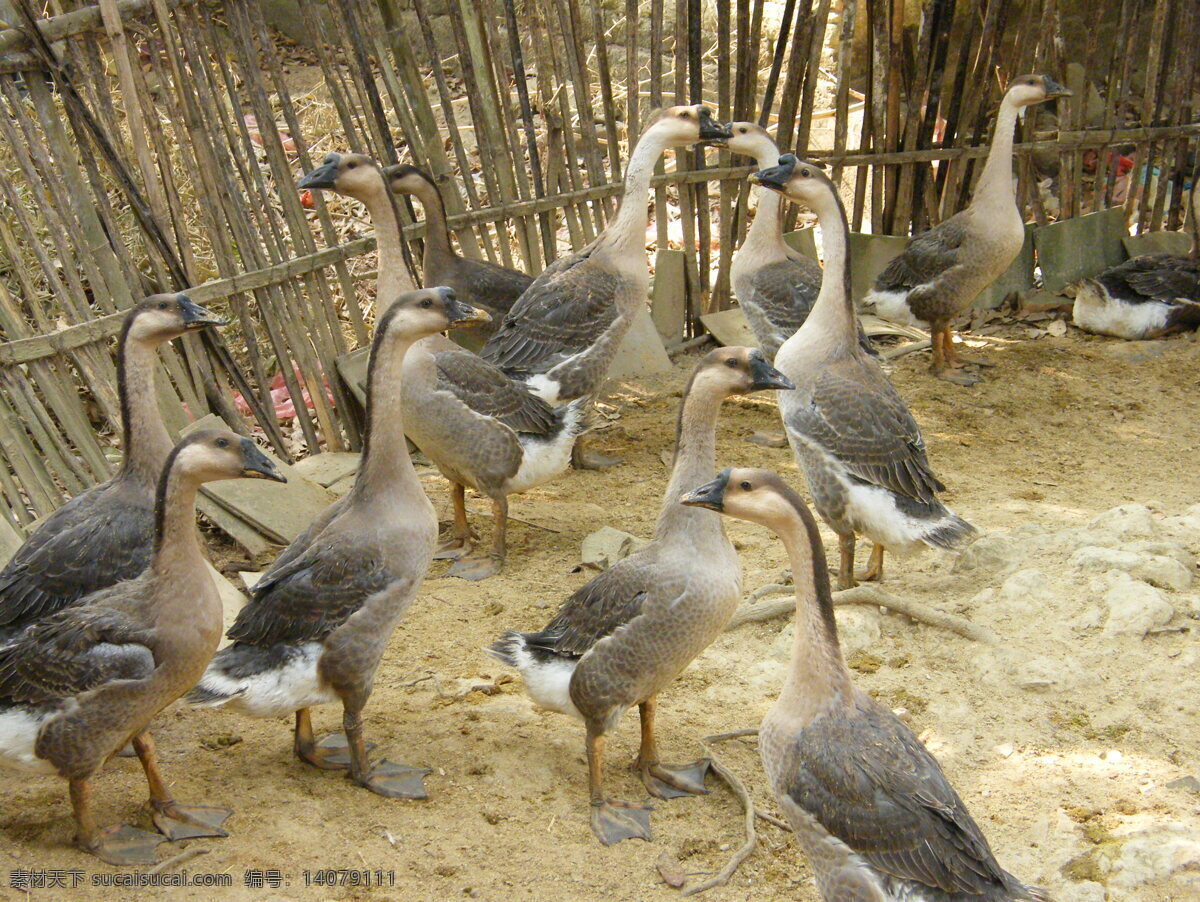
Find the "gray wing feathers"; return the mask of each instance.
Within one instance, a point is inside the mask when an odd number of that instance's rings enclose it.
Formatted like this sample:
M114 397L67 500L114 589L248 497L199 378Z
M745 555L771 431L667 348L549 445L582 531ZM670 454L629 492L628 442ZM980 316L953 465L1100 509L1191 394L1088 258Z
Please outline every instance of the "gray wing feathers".
M881 291L900 291L909 290L932 282L957 263L958 251L966 235L966 221L961 213L947 219L933 228L911 238L903 251L888 264L876 279L875 289Z
M652 584L652 575L649 568L642 566L635 555L620 561L610 569L599 574L569 597L542 632L526 636L530 644L567 657L581 657L597 643L640 615Z
M558 422L553 408L530 391L526 385L510 378L494 365L467 351L442 351L435 355L439 389L451 393L476 413L496 419L516 432L544 436L553 434Z

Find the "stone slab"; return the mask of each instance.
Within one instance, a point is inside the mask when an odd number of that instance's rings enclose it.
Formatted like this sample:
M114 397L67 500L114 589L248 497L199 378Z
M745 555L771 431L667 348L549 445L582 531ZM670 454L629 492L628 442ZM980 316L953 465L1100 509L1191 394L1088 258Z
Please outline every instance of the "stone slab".
M819 262L815 240L815 231L812 227L785 233L784 239L792 248L809 257L816 262Z
M216 500L202 493L198 496L196 506L199 511L246 550L249 555L255 558L269 550L273 545L258 530L243 519L223 506Z
M701 323L710 334L723 346L737 346L758 347L757 340L740 307L701 316Z
M1033 236L1036 226L1028 223L1025 228L1025 239L1021 251L1005 271L976 297L973 306L977 308L997 309L1008 295L1014 293L1022 297L1034 289L1034 241Z
M222 604L222 617L223 621L221 647L229 644L229 640L225 639L224 636L232 625L238 613L247 601L246 597L233 583L206 561L206 566L216 585Z
M686 320L686 259L683 251L661 250L656 253L654 279L651 291L651 317L663 343L674 344L683 340Z
M335 364L339 374L345 384L364 411L366 407L366 386L369 358L369 347L364 347L348 353L337 358Z
M627 380L660 374L671 371L672 364L647 307L638 311L608 371L608 381Z
M849 236L849 247L851 258L851 289L853 298L856 302L860 301L871 288L880 272L903 250L907 243L907 238L900 236L878 235L851 232Z
M287 484L255 479L236 479L205 484L201 490L204 496L210 498L274 542L286 545L303 532L315 515L337 499L336 495L305 477L293 467L284 464L267 449L261 449L288 480ZM209 415L186 429L185 434L204 428L221 427L222 421L214 415Z
M1189 235L1183 232L1173 231L1157 231L1134 236L1125 236L1121 241L1130 258L1148 254L1170 254L1183 256L1190 252L1191 244L1191 239Z
M1037 228L1034 233L1034 242L1045 290L1056 292L1081 278L1092 276L1127 259L1122 240L1127 235L1123 207L1114 207L1108 209Z
M354 452L326 452L307 457L294 464L293 468L306 478L327 488L345 477L355 475L361 462L361 454Z

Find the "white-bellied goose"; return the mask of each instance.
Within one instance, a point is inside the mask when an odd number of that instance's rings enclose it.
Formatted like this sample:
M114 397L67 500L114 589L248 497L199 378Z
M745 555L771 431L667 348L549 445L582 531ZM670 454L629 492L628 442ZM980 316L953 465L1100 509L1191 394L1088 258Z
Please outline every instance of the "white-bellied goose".
M930 470L922 434L902 398L877 363L858 344L850 285L847 218L835 185L817 167L790 154L780 158L778 167L759 172L751 179L809 207L817 215L823 234L825 266L820 294L805 324L781 346L774 362L798 387L779 396L780 409L788 439L808 482L817 511L840 537L839 589L854 586L855 533L862 533L876 543L864 579L882 579L884 549L905 551L923 544L946 549L957 548L974 538L976 529L943 506L935 496L945 488Z
M351 780L381 795L400 798L424 798L423 770L383 761L370 768L362 732L361 713L371 693L375 672L392 632L417 593L432 556L437 534L437 518L416 474L405 442L401 395L403 360L414 341L486 314L456 301L447 287L406 292L383 313L377 323L368 373L367 436L355 486L283 552L263 575L226 636L234 642L220 651L188 698L194 705L225 705L259 718L295 714L294 753L304 761L327 770L348 767ZM341 701L345 739L315 743L309 707Z
M228 835L221 827L229 809L183 806L173 800L159 772L153 741L145 731L152 718L196 683L218 646L223 610L195 522L194 502L200 483L250 475L285 481L252 442L227 431L210 430L187 436L170 452L157 484L150 561L141 574L86 596L79 603L37 621L0 651L0 765L35 774L56 774L68 780L77 829L75 843L81 848L112 864L153 864L155 846L163 840ZM98 829L92 810L89 779L131 739L146 772L154 821L163 836L126 826Z
M761 187L757 193L757 207L744 241L732 257L730 276L735 295L764 353L772 360L783 342L803 324L816 299L821 284L822 270L816 261L789 246L783 237L780 195ZM753 122L731 122L728 127L732 136L726 143L727 149L738 154L753 157L761 170L774 166L779 158L778 148L765 129ZM877 353L859 323L859 341L865 351L873 355Z
M465 258L455 251L448 226L442 195L432 177L425 171L413 165L399 164L384 168L383 173L392 192L417 198L424 211L425 230L422 270L423 283L428 286L448 286L454 290L458 299L488 312L493 320L479 326L457 331L456 338L472 351L478 351L499 325L502 318L533 281L533 276L485 260Z
M1049 75L1025 75L1014 78L1000 104L988 156L969 206L928 231L912 237L904 249L878 276L873 289L863 300L864 307L873 306L876 314L891 321L911 324L926 323L932 332L933 359L932 371L937 377L968 386L978 381L978 375L964 371L962 364L972 362L956 354L950 324L954 317L968 308L980 292L1005 271L1020 251L1024 241L1024 221L1015 199L1012 159L1014 128L1020 111L1027 106L1071 94Z
M854 685L839 646L826 561L816 521L801 498L774 473L755 469L724 470L715 480L683 496L682 502L769 527L780 537L789 555L796 589L795 631L789 673L780 695L762 723L759 736L760 755L775 798L806 854L825 902L1002 902L1047 899L1041 890L1026 885L1000 867L982 833L932 755L893 712Z
M131 309L124 320L117 347L117 371L122 420L124 460L114 477L80 494L50 515L17 551L0 573L0 643L33 621L72 605L84 596L140 574L149 562L153 546L155 490L165 461L173 446L162 419L155 387L158 345L192 331L225 323L183 294L162 294L146 298Z
M729 347L710 352L697 366L685 390L678 421L675 457L654 536L648 547L617 562L569 597L544 629L536 633L507 632L488 651L499 660L520 670L530 697L540 706L581 718L585 722L593 832L605 845L629 838L651 838L648 807L611 800L604 793L602 760L605 736L631 705L639 705L643 736L637 764L648 792L662 799L703 792L707 761L677 768L660 764L653 726L657 695L721 633L741 598L741 567L719 518L679 505L680 493L715 474L716 422L724 398L759 390L792 388L792 383L768 364L760 349Z
M1073 320L1078 327L1087 331L1132 340L1155 338L1200 327L1200 184L1200 162L1192 173L1191 208L1192 245L1189 255L1165 254L1140 255L1079 283L1073 306Z
M713 121L707 107L699 105L670 107L653 113L628 160L620 209L597 239L585 248L557 260L541 273L514 305L484 349L481 355L525 382L551 405L594 395L602 388L607 371L638 310L646 304L649 276L645 244L650 179L657 161L667 148L724 141L730 136L725 127ZM615 462L576 453L576 465L597 466Z

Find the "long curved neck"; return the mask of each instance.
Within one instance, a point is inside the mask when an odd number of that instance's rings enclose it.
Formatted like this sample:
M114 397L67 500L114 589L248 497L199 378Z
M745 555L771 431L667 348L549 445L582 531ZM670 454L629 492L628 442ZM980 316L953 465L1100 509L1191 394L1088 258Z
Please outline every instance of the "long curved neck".
M857 342L856 321L850 289L850 263L848 243L848 225L844 208L835 190L832 186L809 204L818 217L821 226L824 257L824 268L820 290L811 312L802 329L823 329L830 342L837 341L853 344Z
M808 524L797 514L791 522L778 531L788 554L796 585L796 609L793 644L788 675L776 705L806 723L820 712L853 704L853 685L838 643L826 561L815 522Z
M422 491L408 449L404 433L402 391L402 375L404 358L412 344L411 340L384 335L376 337L372 350L368 373L367 406L367 431L358 477L352 492L356 501L371 500L386 488L391 495L398 488Z
M117 358L118 390L122 408L124 460L119 473L120 477L135 479L151 487L156 485L173 444L165 426L158 403L155 380L157 364L157 343L134 339L126 331L122 336Z
M991 145L985 165L976 188L973 205L977 207L991 203L1015 205L1015 191L1013 182L1012 159L1015 126L1018 116L1018 107L1006 97L1001 103L997 117Z
M781 218L780 213L782 198L777 192L761 186L757 189L757 207L743 246L771 247L775 246L786 252L786 245L782 237ZM760 171L777 165L779 156L777 148L772 143L769 149L764 146L755 159Z
M436 185L422 178L418 189L413 193L421 204L424 212L425 224L423 270L427 282L431 278L429 274L438 272L458 256L453 248L449 232L443 198Z
M380 310L384 309L402 293L414 290L415 286L407 270L401 246L402 238L400 226L389 190L381 174L369 189L357 191L354 196L366 206L376 233L378 259L377 300Z
M624 191L617 214L608 224L600 241L604 244L620 250L641 253L645 245L645 233L649 223L648 195L654 167L668 145L662 135L652 127L641 136L627 163Z
M704 509L678 504L679 496L713 479L716 471L716 426L722 402L727 394L724 388L713 385L700 374L685 393L678 422L675 453L672 470L655 530L655 538L662 538L677 532L688 534L699 528L712 527L721 530L721 518Z
M206 559L195 516L195 504L199 483L194 479L181 474L173 467L160 479L156 497L156 521L155 548L151 566L156 575L169 577L181 574L189 568L203 567Z

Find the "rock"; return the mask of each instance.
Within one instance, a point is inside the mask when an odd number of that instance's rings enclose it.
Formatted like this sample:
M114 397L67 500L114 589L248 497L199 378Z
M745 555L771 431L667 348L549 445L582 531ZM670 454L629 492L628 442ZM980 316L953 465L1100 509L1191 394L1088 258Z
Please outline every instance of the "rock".
M1185 547L1177 542L1162 540L1139 540L1121 545L1121 550L1134 552L1142 555L1169 557L1178 561L1190 570L1195 566L1195 556Z
M982 682L992 685L1014 684L1027 691L1062 690L1069 688L1083 674L1076 661L1069 658L1056 659L1032 654L1020 649L1001 646L992 646L981 650L971 658L971 665Z
M1110 586L1103 596L1103 601L1110 612L1103 631L1107 635L1129 635L1141 638L1150 630L1167 624L1174 614L1174 609L1159 590L1120 571L1113 571Z
M1153 537L1154 525L1150 509L1144 505L1136 504L1125 504L1112 509L1098 516L1088 523L1088 528L1109 533L1123 541Z
M986 533L978 538L961 553L953 567L953 572L964 572L977 570L1005 575L1012 573L1019 569L1024 556L1019 542L1006 533Z
M1182 591L1190 587L1193 581L1193 575L1190 569L1174 558L1162 556L1155 556L1145 560L1130 572L1134 577L1162 589Z
M838 628L838 639L844 656L848 657L858 652L877 646L881 637L881 619L877 611L869 607L857 606L835 608L835 616ZM794 625L790 624L782 630L772 644L771 654L776 660L785 661L790 660L794 635Z
M1189 775L1167 783L1166 787L1172 789L1189 790L1200 795L1200 781L1194 775Z
M1097 546L1089 545L1080 548L1070 555L1068 563L1078 569L1085 571L1102 572L1112 570L1130 571L1147 561L1145 557L1135 552Z
M1102 572L1112 570L1119 570L1131 573L1134 577L1157 587L1177 591L1185 590L1192 584L1193 576L1191 569L1172 556L1148 554L1126 548L1109 548L1097 546L1083 546L1070 555L1069 563L1081 571ZM1145 547L1171 546L1175 543L1139 542L1134 544Z
M1106 902L1106 891L1103 885L1094 881L1087 880L1077 883L1073 883L1055 891L1054 899L1058 902Z
M1165 822L1131 834L1118 844L1119 851L1110 859L1111 869L1107 882L1110 887L1129 889L1148 883L1166 879L1178 871L1200 867L1200 840L1192 829L1179 822Z
M583 540L581 552L581 564L603 570L608 569L617 561L646 546L649 541L609 526L606 526L589 535Z
M1054 599L1056 593L1045 575L1037 569L1027 569L1018 571L1007 578L1000 588L993 603L1001 604L1007 608L1031 613Z
M1034 655L1021 664L1010 668L1010 676L1019 688L1029 691L1064 689L1072 680L1072 668L1067 660L1057 660L1047 657Z

